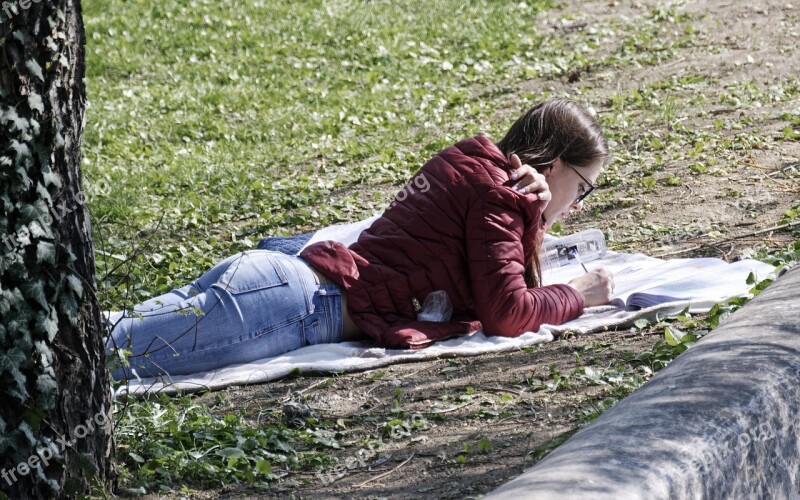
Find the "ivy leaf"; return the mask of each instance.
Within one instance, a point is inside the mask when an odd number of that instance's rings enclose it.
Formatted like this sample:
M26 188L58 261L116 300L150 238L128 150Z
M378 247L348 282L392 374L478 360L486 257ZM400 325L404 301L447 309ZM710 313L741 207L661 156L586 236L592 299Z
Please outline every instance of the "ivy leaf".
M20 164L16 166L16 172L17 172L22 185L22 189L27 189L31 183L31 179L27 175L24 165Z
M42 172L45 187L51 186L55 186L57 189L61 188L62 184L61 178L58 174L53 172L49 168Z
M37 262L41 263L43 262L51 264L55 264L55 246L51 243L43 241L39 241L37 245Z
M35 60L31 59L26 62L26 66L31 73L39 78L44 83L44 78L41 67Z
M27 226L23 226L18 228L16 235L16 238L18 243L18 247L24 247L31 244L30 236L30 232Z
M27 360L25 355L19 348L13 347L5 353L0 353L0 373L5 372L9 373L14 381L16 386L8 389L8 394L16 397L24 402L28 398L28 393L26 389L26 379L24 375L19 369Z
M34 92L32 92L28 97L28 104L31 109L39 112L44 114L44 106L43 101L40 95Z
M4 290L0 291L0 312L4 315L9 313L12 308L19 308L24 299L20 290L16 288L9 290Z
M47 238L51 237L50 233L41 225L39 221L31 222L28 228L32 237L38 239Z
M29 223L39 217L41 213L35 205L24 203L20 203L18 207L19 212L21 215L22 222L26 224Z
M13 124L13 128L20 131L24 133L27 132L28 127L29 123L25 118L19 116L14 108L8 106L0 115L0 120L6 123L10 122Z
M69 286L75 293L78 297L82 297L83 293L83 285L79 277L73 274L67 275L67 281Z
M45 38L45 42L46 46L53 52L56 53L60 50L59 49L58 45L54 41L52 36L49 36Z
M78 317L78 305L73 294L68 293L66 294L61 294L59 301L59 309L63 314L67 316L72 326L76 326Z
M37 402L40 408L44 410L49 410L55 408L56 397L58 386L54 378L48 374L42 374L37 377L36 385L39 392Z
M52 365L52 352L46 343L40 340L35 342L35 348L38 355L41 363L46 369Z
M20 400L20 402L24 402L28 400L29 394L25 386L25 380L24 376L17 368L13 368L10 372L16 383L16 387L10 388L8 390L8 394Z
M21 318L20 324L14 337L13 345L22 352L27 353L33 348L33 339L30 331L26 326L31 315L29 312L25 317Z
M42 183L37 183L37 194L41 199L46 201L49 206L53 206L52 198L50 194L46 188Z
M33 433L33 432L30 426L27 422L23 420L19 425L18 429L28 440L29 444L34 445L37 440Z
M4 353L0 353L0 374L3 371L7 371L24 363L27 358L21 350L13 346Z
M13 441L5 431L0 434L0 453L4 454L8 448L14 444Z
M44 292L44 288L42 282L36 280L36 282L25 284L20 287L25 297L33 300L37 302L41 305L43 309L48 309L48 302Z
M19 164L21 159L27 159L31 157L31 152L27 145L19 142L15 140L12 140L11 147L16 153L15 161Z
M10 302L6 295L8 293L5 291L0 291L0 315L4 315L8 313L10 309ZM5 327L0 323L0 341L4 340L5 336Z

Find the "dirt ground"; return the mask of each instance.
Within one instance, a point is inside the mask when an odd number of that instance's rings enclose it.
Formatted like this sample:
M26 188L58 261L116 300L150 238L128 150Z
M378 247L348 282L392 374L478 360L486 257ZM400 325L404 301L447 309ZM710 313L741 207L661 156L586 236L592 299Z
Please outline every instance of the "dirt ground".
M592 410L589 400L595 399L603 388L585 385L556 391L530 391L528 382L548 380L552 364L565 374L578 367L577 355L587 343L601 347L590 360L600 366L613 362L622 351L634 352L651 347L658 334L628 331L597 334L588 339L573 337L511 353L396 365L383 369L337 376L328 385L325 378L288 379L259 386L228 390L229 408L245 406L255 419L261 411L262 418L270 418L270 409L283 407L287 401L303 400L318 418L339 421L342 441L354 444L336 454L341 463L353 466L343 474L332 471L325 475L290 473L269 493L238 492L215 492L222 498L463 498L485 493L514 477L533 464L537 453L556 439L568 437L580 424L582 415ZM394 418L398 407L402 409L401 423L389 433L382 430L384 423ZM492 451L480 452L477 443L483 438L491 442ZM473 450L466 454L464 444L472 446ZM217 396L207 394L209 404ZM375 445L362 444L372 439ZM465 455L463 464L456 458Z
M578 91L601 113L612 113L624 92L687 77L706 77L700 83L688 84L653 108L669 110L660 114L633 111L625 113L627 139L614 143L616 176L634 175L624 161L639 153L639 143L669 136L676 122L710 134L705 140L741 142L728 157L713 159L690 175L683 159L704 159L696 144L686 143L687 154L654 159L655 188L648 189L643 203L621 188L598 198L594 207L569 222L569 231L598 226L610 234L613 248L662 256L715 256L733 260L761 242L777 248L794 238L789 230L774 230L785 211L798 204L800 142L765 139L779 134L786 122L776 118L786 111L800 116L798 97L776 101L769 97L800 74L800 59L798 55L800 6L781 1L675 2L675 11L690 16L658 34L662 41L682 39L673 56L648 66L580 67L558 80L535 79L501 97L510 103L522 93ZM333 452L341 462L353 465L340 477L288 472L270 491L257 493L233 488L187 495L193 498L465 498L483 495L532 466L541 451L576 430L604 388L586 383L556 391L531 389L530 380L552 380L552 365L565 374L586 362L581 353L590 352L596 365L612 363L623 351L636 352L650 349L663 334L645 329L570 337L517 352L400 365L372 371L332 376L291 378L252 387L228 389L222 393L228 408L246 408L252 418L271 419L289 401L302 401L318 418L338 421L339 440L352 446ZM567 44L582 30L607 30L600 52L617 50L625 35L620 19L633 23L651 14L656 4L610 1L582 3L580 10L566 2L538 19L542 31L560 32ZM382 447L359 457L358 450L369 440L384 442ZM388 435L381 428L396 416L406 423ZM735 82L749 82L741 91L731 91ZM514 111L496 118L510 123ZM729 99L715 99L723 92L732 93ZM680 184L668 182L672 175L681 178ZM218 393L202 397L214 402Z

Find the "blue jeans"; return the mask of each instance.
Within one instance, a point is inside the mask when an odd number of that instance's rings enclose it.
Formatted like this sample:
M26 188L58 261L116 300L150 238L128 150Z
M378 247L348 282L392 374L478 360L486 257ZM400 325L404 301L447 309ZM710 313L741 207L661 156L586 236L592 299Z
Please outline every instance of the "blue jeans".
M266 250L252 250L234 255L217 264L193 283L137 305L132 313L114 313L107 319L112 330L107 346L110 355L118 348L130 350L130 367L113 367L112 375L115 379L132 378L131 368L140 377L189 374L212 370L231 364L244 363L275 356L309 345L340 342L343 328L341 290L337 284L318 283L315 275L304 259Z

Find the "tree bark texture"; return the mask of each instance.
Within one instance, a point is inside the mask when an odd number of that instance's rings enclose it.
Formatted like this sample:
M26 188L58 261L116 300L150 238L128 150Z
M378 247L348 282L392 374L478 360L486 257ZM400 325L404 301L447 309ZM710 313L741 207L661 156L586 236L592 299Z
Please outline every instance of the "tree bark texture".
M81 147L86 99L84 81L84 31L79 0L3 0L0 7L0 490L11 498L70 498L107 491L114 474L110 388L106 372L103 333L96 296L95 265L89 219L81 182Z

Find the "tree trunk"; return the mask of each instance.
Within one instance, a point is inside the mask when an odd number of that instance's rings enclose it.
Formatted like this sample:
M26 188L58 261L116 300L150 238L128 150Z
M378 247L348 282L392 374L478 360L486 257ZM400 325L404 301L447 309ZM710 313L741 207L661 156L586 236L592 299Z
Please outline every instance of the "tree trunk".
M96 295L95 268L90 226L81 184L80 166L85 104L84 69L85 37L79 0L4 0L0 5L0 469L0 490L12 498L64 498L107 491L113 476L110 389L105 364L105 350Z

